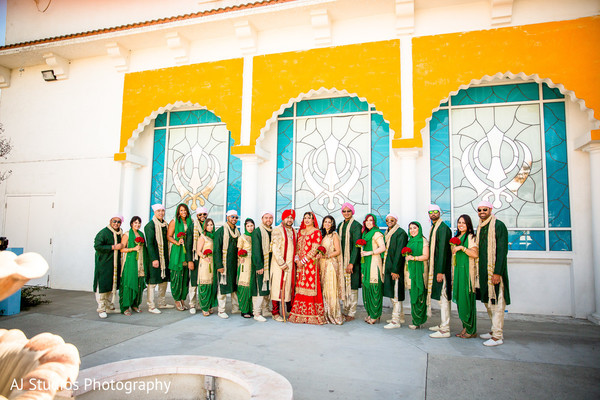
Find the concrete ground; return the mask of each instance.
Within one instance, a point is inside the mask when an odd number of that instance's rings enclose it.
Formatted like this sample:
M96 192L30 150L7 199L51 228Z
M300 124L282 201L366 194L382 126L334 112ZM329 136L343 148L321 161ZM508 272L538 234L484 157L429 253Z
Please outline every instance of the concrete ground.
M175 310L165 310L159 315L150 314L143 306L143 313L130 316L111 314L104 320L98 319L93 293L50 289L44 292L51 303L38 306L17 315L0 317L0 329L21 329L29 338L44 331L58 334L79 349L82 369L105 363L142 357L165 355L203 355L238 359L258 364L280 373L292 383L295 400L332 399L503 399L600 399L600 327L587 321L569 318L508 314L505 323L505 344L494 348L483 347L481 339L430 339L426 329L413 331L407 328L411 315L406 316L407 323L401 329L385 330L381 324L371 326L362 322L366 312L360 308L356 320L340 326L310 326L276 322L269 318L266 324L244 319L237 313L225 321L214 315L205 317ZM486 314L478 314L478 332L487 332L491 326ZM459 332L461 327L453 305L452 334ZM439 314L434 313L426 327L439 320ZM389 317L389 309L384 308L383 318Z

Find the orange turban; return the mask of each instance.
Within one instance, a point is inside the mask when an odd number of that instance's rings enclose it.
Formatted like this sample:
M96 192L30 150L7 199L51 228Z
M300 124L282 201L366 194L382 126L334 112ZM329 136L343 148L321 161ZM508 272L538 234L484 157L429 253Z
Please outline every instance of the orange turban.
M295 219L296 214L294 210L292 209L286 209L288 210L284 210L282 214L282 220L285 220L288 216L292 216L293 219Z

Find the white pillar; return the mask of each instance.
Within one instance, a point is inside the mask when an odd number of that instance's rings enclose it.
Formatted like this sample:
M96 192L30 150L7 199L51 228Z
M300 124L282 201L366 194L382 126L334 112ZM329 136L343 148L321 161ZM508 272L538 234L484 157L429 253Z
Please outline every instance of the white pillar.
M253 56L245 56L243 59L243 76L242 99L242 107L240 141L240 145L249 145L251 140L252 95Z
M242 155L237 155L242 161L242 179L241 202L241 206L240 215L243 220L247 218L251 218L258 224L259 213L257 201L258 197L258 189L260 185L258 179L258 165L260 160L259 157L253 154L244 154Z
M399 222L403 229L407 228L409 222L417 219L417 193L424 184L428 185L428 183L417 183L417 158L421 155L421 150L416 148L408 148L406 149L398 148L393 150L400 161L400 170L395 184L390 187L394 193L393 198L399 199L398 203Z
M600 324L600 207L594 205L600 204L600 143L592 143L582 149L590 153L590 179L591 183L590 188L591 195L592 235L592 242L594 277L595 299L595 312L589 316L589 319L597 324Z
M141 167L146 165L146 161L144 158L131 154L127 154L125 160L121 161L121 177L119 197L119 210L123 215L126 220L123 225L128 228L128 220L134 215L134 212L146 214L147 210L139 210L135 209L134 199L136 190L136 185L135 180L136 174L136 170Z

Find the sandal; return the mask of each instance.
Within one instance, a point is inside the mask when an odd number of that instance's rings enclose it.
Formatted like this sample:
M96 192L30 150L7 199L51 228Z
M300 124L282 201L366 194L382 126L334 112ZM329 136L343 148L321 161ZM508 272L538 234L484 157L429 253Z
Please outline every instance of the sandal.
M129 309L125 311L124 314L124 315L129 316L131 316L132 315L130 310Z
M141 313L142 311L142 310L136 307L132 307L132 310L137 313Z
M463 329L461 332L456 334L455 336L460 338L464 338L463 337L466 333L466 329Z
M210 316L211 313L207 311L202 311L203 316L206 317Z
M175 304L177 310L180 311L185 311L185 309L183 305L182 306L181 301L176 301Z
M469 334L466 333L460 337L464 339L476 338L478 336L477 333L471 334Z

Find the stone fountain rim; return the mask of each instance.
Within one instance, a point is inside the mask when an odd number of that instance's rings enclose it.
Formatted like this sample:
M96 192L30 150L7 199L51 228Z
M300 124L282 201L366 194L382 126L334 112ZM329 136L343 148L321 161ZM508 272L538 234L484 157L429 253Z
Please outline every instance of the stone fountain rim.
M289 381L283 376L268 368L255 364L239 360L208 356L173 355L169 356L162 356L139 358L103 364L80 371L77 382L83 382L87 379L92 379L96 382L123 381L138 378L142 378L160 375L178 374L189 375L207 375L232 381L246 389L253 400L293 399L293 388ZM85 385L79 384L77 389L72 392L73 397L88 393L92 388L86 388Z

